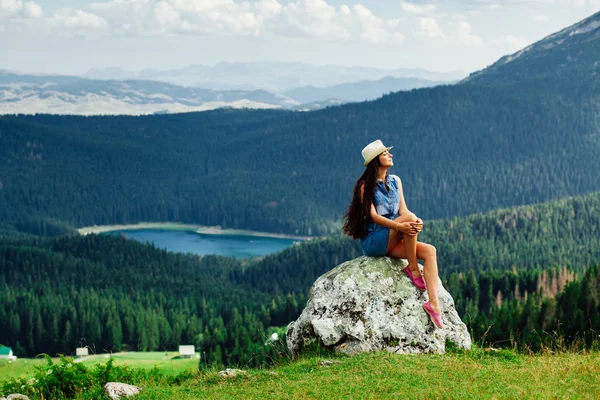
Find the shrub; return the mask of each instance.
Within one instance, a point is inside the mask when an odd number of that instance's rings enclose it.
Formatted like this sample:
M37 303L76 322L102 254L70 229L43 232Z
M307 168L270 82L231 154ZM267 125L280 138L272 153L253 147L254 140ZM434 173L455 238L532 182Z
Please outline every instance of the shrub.
M34 367L34 377L30 379L22 378L14 378L4 383L1 388L0 395L5 395L11 393L20 393L34 398L51 399L69 399L84 394L83 398L96 399L105 397L103 392L106 382L118 382L137 385L141 382L155 381L153 382L165 381L165 377L156 367L149 371L123 366L115 366L113 357L104 364L98 364L90 368L80 363L74 362L73 358L61 356L55 364L48 355L44 354L47 363ZM184 373L170 379L176 382L186 380L189 376Z

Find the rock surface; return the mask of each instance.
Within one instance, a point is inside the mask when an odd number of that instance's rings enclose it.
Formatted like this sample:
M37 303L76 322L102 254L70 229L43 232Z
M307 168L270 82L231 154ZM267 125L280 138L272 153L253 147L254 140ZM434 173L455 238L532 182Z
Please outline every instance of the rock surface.
M29 400L28 396L21 394L11 394L4 398L5 397L0 397L0 400Z
M348 355L377 350L385 350L398 354L444 353L446 340L453 342L460 348L471 348L471 339L466 327L458 315L451 296L438 280L439 295L444 329L437 329L421 305L428 300L427 292L422 292L416 288L402 270L407 264L406 260L387 257L369 257L363 256L339 265L316 280L311 289L307 305L298 319L289 324L286 335L288 348L296 356L305 348L316 342L325 347Z
M237 376L238 374L243 375L247 373L245 370L226 368L228 369L219 372L218 375L219 377L228 378L233 378Z
M122 396L128 397L135 395L139 393L141 389L136 386L117 382L107 382L104 388L110 398L114 400L118 400Z
M322 360L318 363L322 366L328 367L337 364L341 363L340 362L336 360L331 360L325 359L327 360Z

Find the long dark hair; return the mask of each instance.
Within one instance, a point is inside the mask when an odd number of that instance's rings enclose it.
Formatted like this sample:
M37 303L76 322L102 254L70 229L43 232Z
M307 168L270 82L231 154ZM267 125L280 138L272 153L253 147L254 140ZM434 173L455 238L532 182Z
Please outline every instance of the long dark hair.
M373 200L377 178L377 171L381 164L379 160L379 155L368 164L365 170L356 183L354 187L352 200L344 216L345 222L342 229L345 234L355 239L363 239L367 233L368 224L371 220L370 215L370 211ZM360 197L360 187L364 183L364 198L362 204ZM388 174L386 170L386 176L384 181L387 189L387 182Z

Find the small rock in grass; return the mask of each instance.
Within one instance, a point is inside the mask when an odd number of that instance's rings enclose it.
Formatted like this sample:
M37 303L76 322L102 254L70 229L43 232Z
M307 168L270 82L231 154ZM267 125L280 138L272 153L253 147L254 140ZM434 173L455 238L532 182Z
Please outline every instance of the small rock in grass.
M276 376L280 375L278 373L273 371L269 371L268 374L272 376Z
M109 382L103 387L111 399L116 400L120 399L120 396L124 396L127 397L135 395L139 393L141 389L136 386L117 382Z
M226 370L222 371L221 370L218 374L219 377L228 378L233 378L237 376L239 374L246 374L245 370L227 368Z
M335 364L339 364L339 361L334 360L330 360L326 359L328 360L321 360L320 363L321 366L331 366Z
M7 396L6 400L29 400L28 396L21 394L11 394ZM0 400L4 400L4 398L1 398Z

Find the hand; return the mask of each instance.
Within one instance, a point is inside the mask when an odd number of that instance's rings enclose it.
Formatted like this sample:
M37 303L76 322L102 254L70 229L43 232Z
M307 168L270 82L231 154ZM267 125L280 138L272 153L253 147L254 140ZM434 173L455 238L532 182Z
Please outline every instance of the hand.
M400 222L402 223L398 223L398 230L403 233L410 236L414 236L417 235L420 230L422 226L423 225L419 225L415 222Z
M413 222L412 225L416 227L417 227L419 232L422 230L423 226L423 222L420 218L416 217L416 222Z
M421 231L423 227L423 226L422 222L411 222L410 224L412 228L415 235Z

